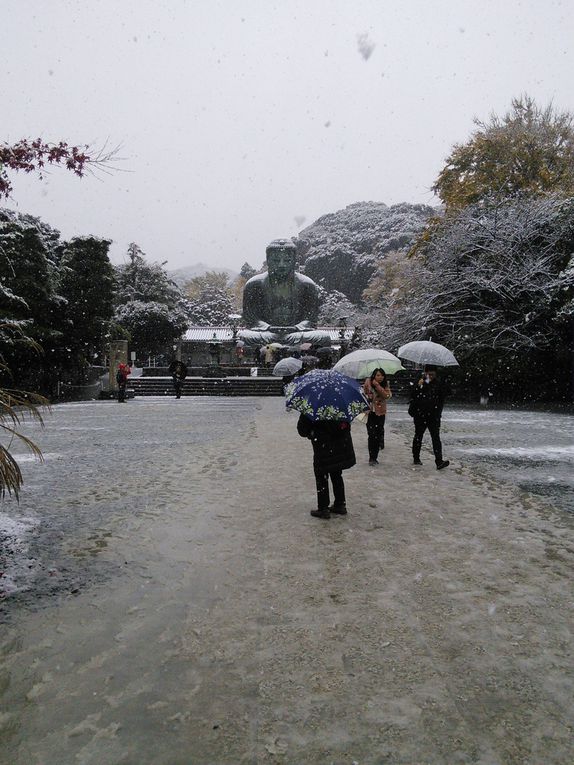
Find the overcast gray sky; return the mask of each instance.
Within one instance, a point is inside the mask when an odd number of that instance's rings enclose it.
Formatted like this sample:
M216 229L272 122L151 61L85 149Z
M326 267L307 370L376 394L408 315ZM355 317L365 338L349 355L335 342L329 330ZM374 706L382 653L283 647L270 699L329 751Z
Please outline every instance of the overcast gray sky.
M269 239L293 235L320 216L359 201L437 203L430 189L454 143L466 141L473 128L473 118L505 113L512 98L526 91L543 106L552 100L557 108L574 112L574 0L280 0L0 0L1 141L12 142L25 137L97 146L121 144L121 172L80 179L56 169L42 183L30 176L14 176L14 201L8 206L39 216L67 237L89 234L113 239L112 260L122 263L129 243L135 240L151 260L165 261L171 269L200 262L238 270L246 260L258 267Z

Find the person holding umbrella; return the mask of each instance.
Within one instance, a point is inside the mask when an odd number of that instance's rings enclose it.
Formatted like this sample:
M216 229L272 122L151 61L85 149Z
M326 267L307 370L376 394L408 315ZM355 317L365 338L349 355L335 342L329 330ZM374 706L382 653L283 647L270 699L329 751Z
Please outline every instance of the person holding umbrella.
M313 447L313 466L317 491L317 509L310 512L311 516L323 519L329 519L331 514L347 515L344 480L341 472L355 465L356 461L351 433L350 423L345 421L312 421L302 413L297 424L297 429L300 436L310 439ZM329 477L331 480L334 498L333 505L329 506Z
M379 464L377 458L380 450L384 450L384 428L387 409L387 401L392 395L387 375L382 368L376 368L366 380L363 387L366 396L370 403L370 410L367 421L369 465Z
M420 454L424 433L428 429L431 437L437 470L445 469L451 463L447 460L443 460L440 433L441 417L446 395L446 389L442 381L437 378L437 370L436 366L428 364L424 367L424 372L413 387L408 411L414 421L415 432L412 444L413 464L422 465Z
M288 384L286 392L286 406L301 412L296 428L300 436L310 439L313 447L313 464L317 493L317 509L310 512L313 517L327 519L333 514L347 515L345 491L342 471L357 464L352 440L350 422L361 412L367 409L368 405L360 386L355 380L332 370L312 370ZM331 482L334 496L333 504L329 506L329 478Z
M187 375L187 366L179 360L175 360L170 365L168 370L172 377L175 395L177 400L181 398L182 385Z

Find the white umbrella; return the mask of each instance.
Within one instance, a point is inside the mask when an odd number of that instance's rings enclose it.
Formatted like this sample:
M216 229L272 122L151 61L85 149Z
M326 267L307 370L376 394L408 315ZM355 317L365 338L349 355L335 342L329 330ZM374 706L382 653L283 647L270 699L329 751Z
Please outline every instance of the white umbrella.
M408 360L418 364L424 365L428 364L438 366L458 366L458 362L451 351L443 345L430 341L412 341L400 347L397 354L400 358Z
M301 360L294 357L287 357L280 360L274 367L272 373L275 376L281 377L293 375L302 368L303 364Z
M389 375L404 369L399 358L387 351L374 348L356 350L346 355L342 358L334 365L333 369L355 379L363 379L370 376L375 368L381 368Z

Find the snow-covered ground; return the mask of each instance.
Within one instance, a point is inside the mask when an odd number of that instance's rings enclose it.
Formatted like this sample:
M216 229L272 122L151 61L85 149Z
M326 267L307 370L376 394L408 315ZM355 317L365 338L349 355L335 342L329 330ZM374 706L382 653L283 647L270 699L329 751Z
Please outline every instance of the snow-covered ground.
M507 409L461 408L447 405L444 410L441 433L445 458L460 462L483 475L541 497L546 497L559 509L574 516L574 415L549 412ZM412 430L412 420L406 413L406 408L398 405L388 417L392 428L393 422L407 434ZM430 448L430 440L427 434L426 443Z
M9 764L170 765L177 763L433 763L565 764L574 761L571 724L574 527L567 505L571 460L570 419L550 414L446 409L442 439L452 467L438 472L425 442L422 467L413 467L409 444L413 426L402 403L389 407L386 447L376 467L369 467L364 425L352 426L358 465L344 474L349 514L322 521L308 515L315 503L311 445L296 434L297 414L285 412L282 398L195 398L82 403L55 406L43 431L27 427L47 455L45 463L22 461L25 480L20 505L10 499L1 506L9 548L0 647L0 762ZM521 484L525 475L533 488L550 484L554 492L539 498Z
M144 487L150 477L139 473L139 463L144 464L154 450L172 449L178 443L201 446L221 439L236 442L240 462L242 424L257 404L255 399L200 397L175 401L170 398L141 398L128 402L125 410L114 402L81 402L57 405L47 417L45 429L31 422L24 430L43 448L44 464L23 450L16 453L25 478L20 504L7 498L0 509L0 531L4 548L1 564L0 591L5 598L37 587L39 594L58 592L61 586L73 587L85 579L84 555L68 556L64 562L57 557L66 535L80 532L97 536L98 524L117 512L127 496L128 508L136 513L147 504ZM574 416L551 412L445 407L442 430L444 455L455 467L460 464L493 481L519 488L524 493L544 498L574 521ZM386 427L403 437L407 455L413 427L404 403L390 403ZM423 443L423 460L433 467L428 433ZM124 484L116 487L118 463L125 470ZM282 401L276 400L277 410L283 413ZM361 432L362 426L355 425L355 435ZM203 426L212 421L213 430Z

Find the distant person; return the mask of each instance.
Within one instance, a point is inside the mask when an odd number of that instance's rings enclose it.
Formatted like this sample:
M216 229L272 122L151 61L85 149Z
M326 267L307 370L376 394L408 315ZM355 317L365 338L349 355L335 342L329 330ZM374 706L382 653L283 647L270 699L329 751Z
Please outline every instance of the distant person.
M428 429L431 437L436 466L438 470L448 467L450 462L443 459L440 435L441 417L447 392L446 387L442 381L438 379L436 365L427 365L419 379L413 387L408 411L414 421L415 432L412 444L413 464L422 465L420 454L424 433Z
M356 462L349 422L327 421L313 421L301 413L298 421L297 428L299 435L311 440L314 454L313 463L317 492L317 509L310 512L313 517L324 519L329 519L331 514L343 515L347 514L345 491L342 471L351 468ZM331 480L334 497L333 504L329 507L329 477Z
M365 381L363 388L366 396L371 404L367 422L369 465L374 465L378 464L379 451L384 449L384 431L387 408L387 401L392 395L387 375L382 368L376 368Z
M185 364L179 360L172 361L168 369L172 377L175 395L176 399L180 399L182 390L183 383L187 375L187 368Z
M116 380L118 387L118 403L126 403L127 381L128 377L131 373L131 370L127 364L120 362L116 372Z
M264 362L267 368L271 367L274 362L275 358L275 350L269 345L265 349Z

